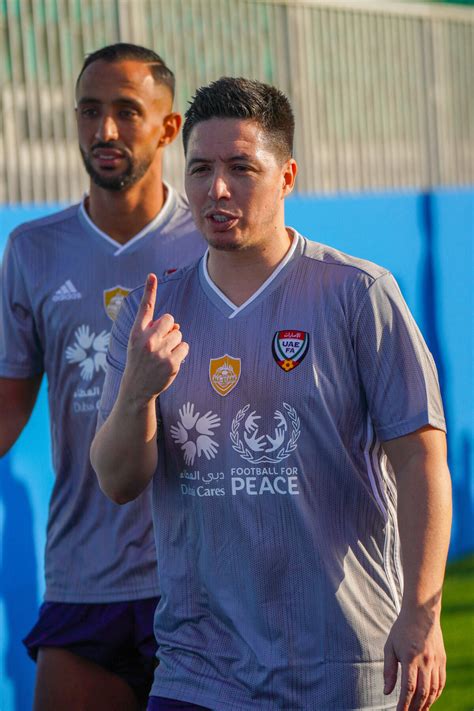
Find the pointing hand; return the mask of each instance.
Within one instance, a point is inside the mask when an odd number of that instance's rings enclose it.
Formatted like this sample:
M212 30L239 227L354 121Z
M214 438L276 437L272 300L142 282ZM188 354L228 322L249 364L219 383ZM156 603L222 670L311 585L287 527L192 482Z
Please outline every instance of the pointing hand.
M178 374L182 362L188 353L189 347L187 343L183 342L179 326L170 314L165 314L153 321L157 291L157 279L154 274L150 274L147 279L143 295L130 334L127 355L127 363L123 379L125 386L136 402L144 404L156 397L170 386Z

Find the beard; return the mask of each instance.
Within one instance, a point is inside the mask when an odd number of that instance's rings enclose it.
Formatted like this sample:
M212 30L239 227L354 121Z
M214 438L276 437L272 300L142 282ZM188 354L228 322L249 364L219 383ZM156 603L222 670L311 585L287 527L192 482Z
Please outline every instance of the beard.
M148 170L153 160L143 160L137 163L134 159L126 155L127 166L121 174L108 176L106 174L97 172L93 166L90 154L79 147L85 169L93 182L99 187L111 191L121 191L129 188L138 182ZM105 145L102 147L111 147ZM100 146L94 146L95 149Z
M222 240L218 240L213 238L209 239L205 237L207 244L217 251L223 251L230 252L243 251L245 248L245 246L239 244L226 242Z

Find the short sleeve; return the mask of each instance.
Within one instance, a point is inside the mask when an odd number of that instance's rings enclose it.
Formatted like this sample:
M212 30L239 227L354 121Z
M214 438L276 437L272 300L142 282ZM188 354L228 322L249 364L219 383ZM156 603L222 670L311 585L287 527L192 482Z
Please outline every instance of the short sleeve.
M382 442L411 433L426 425L445 430L445 423L436 368L433 359L392 275L387 273L373 282L366 293L355 322L355 346L358 370L365 394L370 415L377 435Z
M107 356L107 365L105 379L99 406L97 425L97 430L103 424L109 415L117 398L124 370L126 365L128 341L130 332L134 322L135 316L132 310L133 309L127 297L123 302L116 320L115 321L111 333Z
M3 257L1 273L0 294L0 377L29 378L44 372L43 351L36 325L34 312L30 297L26 288L20 260L16 250L14 240L10 237Z

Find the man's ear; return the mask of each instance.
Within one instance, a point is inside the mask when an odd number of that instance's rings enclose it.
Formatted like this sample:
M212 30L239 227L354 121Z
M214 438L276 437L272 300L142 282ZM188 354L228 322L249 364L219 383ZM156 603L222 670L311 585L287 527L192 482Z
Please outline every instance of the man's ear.
M283 181L282 190L282 196L285 197L291 193L294 187L295 182L298 169L296 161L292 157L282 166L282 177Z
M173 112L164 117L163 122L163 128L161 136L158 143L158 147L163 147L173 142L178 134L182 123L182 115L176 112Z

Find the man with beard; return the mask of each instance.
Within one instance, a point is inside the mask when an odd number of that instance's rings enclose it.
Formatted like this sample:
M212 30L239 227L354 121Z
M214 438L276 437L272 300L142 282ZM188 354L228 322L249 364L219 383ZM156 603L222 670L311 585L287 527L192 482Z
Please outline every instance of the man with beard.
M80 149L90 180L90 190L81 203L55 214L20 226L11 234L3 262L0 323L3 334L0 347L0 454L4 454L17 439L32 411L44 372L48 377L55 483L50 504L45 561L46 591L38 622L25 640L30 655L37 660L35 711L66 709L135 711L147 697L153 673L155 648L152 626L158 591L149 491L127 506L119 508L104 497L89 463L89 445L95 429L97 408L103 383L110 328L125 295L146 276L151 267L160 276L202 255L205 245L192 220L186 200L162 179L163 150L176 138L182 118L173 111L174 76L156 52L134 45L120 43L98 50L86 58L76 85L76 112Z

